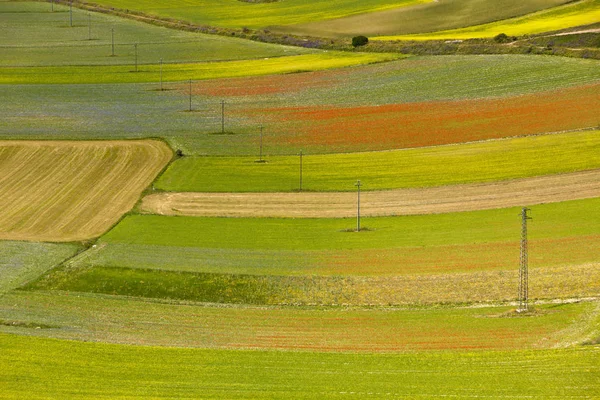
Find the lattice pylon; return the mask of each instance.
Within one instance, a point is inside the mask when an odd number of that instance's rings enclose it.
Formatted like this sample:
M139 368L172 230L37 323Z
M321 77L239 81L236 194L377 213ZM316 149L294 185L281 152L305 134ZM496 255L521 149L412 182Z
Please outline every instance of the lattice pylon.
M519 302L519 307L517 311L521 312L528 311L528 249L527 226L527 220L532 218L527 214L530 209L523 207L521 212L522 226L520 248L520 257L519 280L519 294L518 298Z

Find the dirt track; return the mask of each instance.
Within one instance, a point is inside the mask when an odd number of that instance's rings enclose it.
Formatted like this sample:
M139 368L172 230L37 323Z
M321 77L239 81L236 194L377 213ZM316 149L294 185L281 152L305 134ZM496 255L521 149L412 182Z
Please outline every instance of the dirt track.
M513 207L596 197L600 197L600 170L589 171L483 184L471 184L428 188L365 192L361 193L361 214L367 216L405 215L441 213ZM142 208L144 212L166 215L256 217L350 217L356 214L356 193L340 192L328 192L322 193L307 192L303 193L162 193L149 195L143 199Z

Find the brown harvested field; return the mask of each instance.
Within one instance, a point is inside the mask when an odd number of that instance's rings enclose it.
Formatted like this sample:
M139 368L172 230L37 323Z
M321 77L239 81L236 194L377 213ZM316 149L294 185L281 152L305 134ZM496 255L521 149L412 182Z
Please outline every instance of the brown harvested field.
M469 211L510 207L600 197L600 170L587 171L481 184L470 184L438 187L365 192L361 193L361 214L367 216L409 215ZM355 215L356 194L351 192L305 192L303 193L160 193L147 196L143 199L141 208L144 212L165 215L256 217L298 217L321 218L350 217Z
M171 159L172 153L169 147L161 141L147 140L126 141L0 141L0 240L50 241L57 242L84 240L99 236L112 226L126 212L134 206L142 192Z

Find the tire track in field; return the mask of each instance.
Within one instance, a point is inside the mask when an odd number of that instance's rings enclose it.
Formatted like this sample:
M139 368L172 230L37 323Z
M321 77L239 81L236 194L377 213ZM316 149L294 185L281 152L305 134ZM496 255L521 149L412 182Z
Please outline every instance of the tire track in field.
M100 235L136 204L142 190L147 187L172 157L172 152L163 142L148 140L126 141L0 141L0 235L0 240L65 241L86 240Z
M600 170L587 171L481 184L468 184L438 187L365 192L361 193L361 215L372 216L431 214L493 209L600 197ZM303 193L160 193L148 195L143 199L141 207L143 212L165 215L254 217L295 217L322 218L351 217L356 215L356 193L348 192L307 192Z

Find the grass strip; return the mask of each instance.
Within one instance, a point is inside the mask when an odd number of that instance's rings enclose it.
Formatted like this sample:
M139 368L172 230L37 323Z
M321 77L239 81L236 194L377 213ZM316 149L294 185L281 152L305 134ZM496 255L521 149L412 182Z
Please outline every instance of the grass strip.
M597 347L536 351L477 352L460 354L446 353L376 354L372 355L216 350L170 349L62 341L1 334L0 340L3 356L0 360L0 379L3 383L3 397L9 399L26 397L30 399L60 398L64 399L141 397L154 399L181 398L245 399L249 398L340 399L352 395L364 397L406 396L428 398L453 395L464 398L465 393L491 397L506 397L561 398L594 396L600 393L600 351ZM525 367L529 374L522 374Z
M450 185L455 184L489 182L586 170L600 168L600 130L527 137L456 145L382 152L373 152L327 155L304 155L302 173L304 190L315 191L355 191L354 184L358 178L363 184L362 190L373 190ZM284 192L297 190L299 186L299 156L294 156L267 157L267 163L255 163L256 157L184 157L173 163L157 181L156 188L167 191L184 192Z
M331 52L250 60L196 63L166 64L162 65L164 81L200 80L221 78L275 74L283 74L337 68L395 60L402 56L394 54L364 53ZM130 65L97 66L24 67L0 67L0 84L81 84L104 83L128 83L159 82L161 66L157 64L149 64L139 65L137 71L135 66L132 62Z

